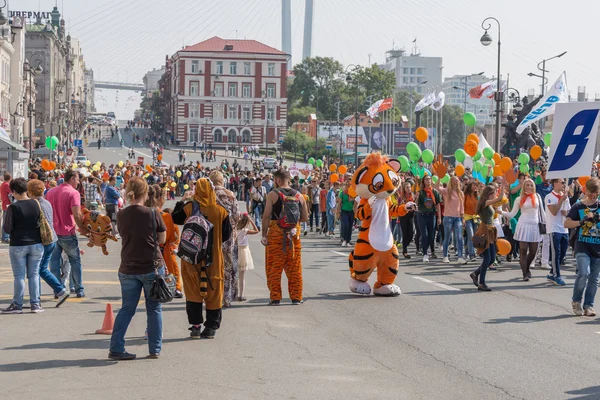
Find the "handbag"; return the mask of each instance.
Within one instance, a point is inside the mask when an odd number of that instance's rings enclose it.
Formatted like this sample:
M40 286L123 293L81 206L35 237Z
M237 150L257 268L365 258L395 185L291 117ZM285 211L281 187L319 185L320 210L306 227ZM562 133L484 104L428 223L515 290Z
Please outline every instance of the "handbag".
M156 275L149 292L149 298L159 303L167 303L172 301L175 288L175 279L171 273L165 277L159 274L158 270L162 265L158 256L158 250L157 235L155 211L156 210L152 209L152 221L154 245L153 258Z
M474 247L478 249L481 249L486 247L486 237L482 236L475 236L475 234L472 238L472 242Z
M546 222L542 222L542 215L541 210L542 202L541 197L537 194L536 194L538 201L538 214L539 220L538 224L539 232L542 236L547 234L546 226Z
M51 244L53 241L52 229L44 213L38 200L36 200L39 208L40 214L38 225L39 225L41 239L44 246Z

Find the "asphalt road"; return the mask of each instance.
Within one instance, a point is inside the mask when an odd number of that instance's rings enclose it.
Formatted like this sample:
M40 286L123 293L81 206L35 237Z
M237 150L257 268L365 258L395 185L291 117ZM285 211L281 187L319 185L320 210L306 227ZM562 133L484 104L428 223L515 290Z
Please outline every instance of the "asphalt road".
M247 301L224 311L223 322L215 340L190 341L184 302L180 299L164 306L164 344L160 360L141 359L119 363L107 360L108 337L93 334L101 325L106 301L112 303L116 312L121 302L117 274L120 244L109 243L110 256L102 256L97 248L85 248L84 265L85 299L73 299L57 310L47 295L44 299L45 313L0 316L0 380L5 398L23 399L35 396L46 399L82 398L149 399L175 398L256 399L600 399L600 318L573 317L569 306L574 277L573 258L564 272L567 287L550 286L545 280L546 271L533 270L533 280L522 283L517 263L502 264L497 272L488 272L488 284L494 292L478 292L467 275L475 265L463 266L433 262L424 265L419 259L402 260L397 282L404 293L395 299L351 294L348 288L347 248L342 248L337 240L327 240L312 232L303 241L304 288L305 304L292 307L285 296L281 307L269 307L264 270L264 253L257 236L250 243L256 267L247 277ZM146 323L142 304L128 331L127 350L144 357L148 348L142 337ZM13 291L9 260L0 247L0 303L8 305ZM100 151L105 162L118 162L127 151L109 147ZM166 162L176 157L176 153L165 152ZM97 150L88 151L93 162Z

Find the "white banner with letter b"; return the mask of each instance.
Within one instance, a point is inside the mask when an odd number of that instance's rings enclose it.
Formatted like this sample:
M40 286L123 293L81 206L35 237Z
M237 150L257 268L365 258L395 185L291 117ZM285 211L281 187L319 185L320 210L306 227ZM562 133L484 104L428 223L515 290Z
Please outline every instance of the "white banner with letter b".
M555 104L556 109L551 143L550 147L546 179L561 178L572 178L590 175L594 158L599 124L600 102L579 102L575 103L559 103Z

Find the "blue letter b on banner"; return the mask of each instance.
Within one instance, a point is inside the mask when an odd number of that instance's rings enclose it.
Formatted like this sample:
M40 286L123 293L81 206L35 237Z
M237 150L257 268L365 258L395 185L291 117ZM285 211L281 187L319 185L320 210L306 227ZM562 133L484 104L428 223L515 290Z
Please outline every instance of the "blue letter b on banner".
M561 171L568 170L576 164L584 153L588 139L598 114L599 109L592 109L588 110L582 110L573 116L566 126L556 150L549 169L553 171ZM580 134L575 135L575 130L581 126L582 128ZM567 152L570 146L574 146L573 150L569 155Z

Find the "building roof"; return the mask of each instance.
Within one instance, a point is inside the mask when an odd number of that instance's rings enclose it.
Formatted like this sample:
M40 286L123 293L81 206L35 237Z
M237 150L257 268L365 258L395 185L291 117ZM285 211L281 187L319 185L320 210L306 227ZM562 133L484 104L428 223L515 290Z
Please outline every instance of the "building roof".
M286 53L254 40L223 39L216 36L191 46L187 46L181 51L192 52L223 52L246 53L263 54L286 55Z

